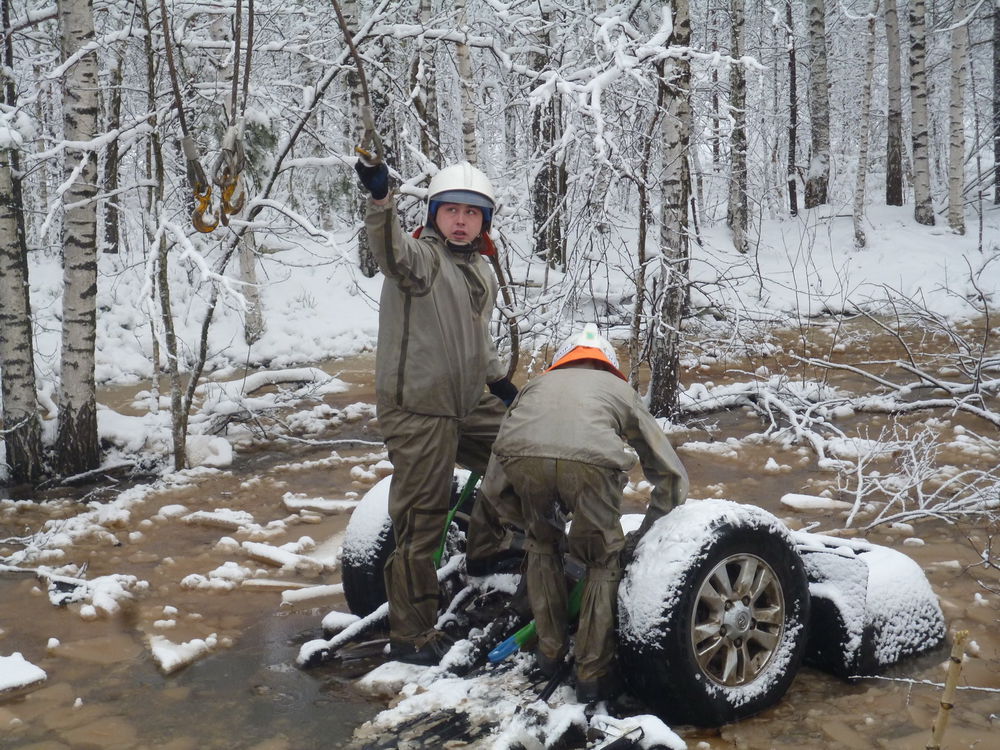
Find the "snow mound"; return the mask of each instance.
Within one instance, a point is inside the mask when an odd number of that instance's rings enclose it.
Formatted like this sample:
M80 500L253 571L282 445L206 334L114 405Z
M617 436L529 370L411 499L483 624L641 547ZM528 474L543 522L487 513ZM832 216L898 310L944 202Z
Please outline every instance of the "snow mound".
M781 504L797 510L849 510L853 507L852 503L817 496L789 493L782 496L780 499Z
M149 643L153 658L164 674L170 674L190 664L214 650L220 641L214 632L205 639L198 638L179 644L173 642L161 635L150 636Z
M30 687L39 684L47 679L47 675L45 671L24 659L21 653L15 652L9 656L0 656L0 694L9 691Z

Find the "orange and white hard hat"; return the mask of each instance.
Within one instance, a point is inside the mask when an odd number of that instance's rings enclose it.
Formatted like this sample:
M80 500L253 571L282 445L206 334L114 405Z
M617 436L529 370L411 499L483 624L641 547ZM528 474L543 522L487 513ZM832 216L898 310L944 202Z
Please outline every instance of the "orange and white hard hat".
M620 372L617 356L611 344L599 332L595 323L587 323L582 331L574 333L563 342L556 351L550 370L556 369L572 362L584 360L594 361L624 380L628 379Z

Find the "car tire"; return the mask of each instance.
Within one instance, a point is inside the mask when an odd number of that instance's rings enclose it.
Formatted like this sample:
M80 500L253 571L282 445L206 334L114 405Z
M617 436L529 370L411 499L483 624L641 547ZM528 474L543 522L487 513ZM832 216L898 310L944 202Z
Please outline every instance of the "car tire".
M341 568L343 588L348 607L352 613L360 617L367 616L387 600L383 572L389 556L395 548L395 538L388 510L388 490L391 477L385 477L367 492L355 508L345 531L341 557Z
M388 509L388 494L391 477L385 477L367 492L356 507L347 526L342 547L341 566L343 588L349 611L360 617L365 617L387 601L384 576L386 562L397 545ZM444 552L444 561L465 550L465 533L468 523L468 512L471 508L473 495L463 513L456 514L449 531ZM453 508L459 497L459 488L464 486L469 472L456 471L449 506Z
M711 728L748 717L776 703L786 692L799 668L806 643L810 601L805 570L783 524L766 511L725 501L705 500L681 506L656 523L641 541L619 589L619 661L630 690L667 721Z

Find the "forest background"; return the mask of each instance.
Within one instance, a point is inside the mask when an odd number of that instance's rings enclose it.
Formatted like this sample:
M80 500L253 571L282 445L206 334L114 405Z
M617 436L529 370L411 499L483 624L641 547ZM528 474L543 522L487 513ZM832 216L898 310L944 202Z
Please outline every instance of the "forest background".
M683 417L698 397L680 375L703 357L769 349L774 330L808 326L814 316L865 315L898 335L908 326L939 332L954 345L948 370L899 369L920 388L937 389L932 406L971 410L996 426L997 356L989 312L998 287L997 126L1000 121L1000 7L980 2L748 2L532 2L397 0L331 3L246 0L213 3L137 0L30 2L2 0L4 87L0 136L0 371L3 383L3 456L0 477L19 484L84 474L125 456L145 469L182 468L189 460L189 434L219 429L219 420L188 420L204 406L203 375L308 363L373 347L379 278L360 232L363 201L351 168L369 108L400 191L399 207L409 227L421 224L426 181L443 165L465 158L484 169L497 187L500 205L493 232L503 293L495 330L501 349L530 374L577 321L594 320L624 347L627 370L658 416ZM96 400L99 384L149 381L146 416L126 426ZM798 436L820 397L783 394L761 414L789 422ZM890 413L914 409L909 383L870 381L891 394L877 407ZM341 10L363 62L361 76L335 11ZM957 319L985 321L977 334L957 330ZM782 389L761 373L758 392ZM311 379L301 371L274 378Z

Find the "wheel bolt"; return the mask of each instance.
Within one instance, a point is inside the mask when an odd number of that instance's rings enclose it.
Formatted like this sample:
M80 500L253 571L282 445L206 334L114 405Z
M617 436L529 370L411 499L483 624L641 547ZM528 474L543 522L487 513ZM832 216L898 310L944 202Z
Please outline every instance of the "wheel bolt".
M733 608L733 602L729 600L726 600L724 607L727 611Z

